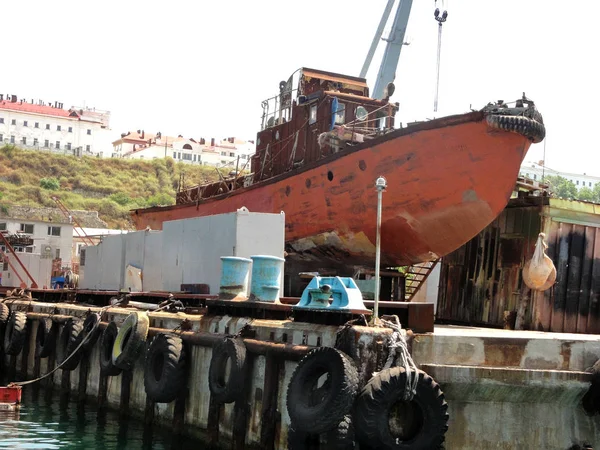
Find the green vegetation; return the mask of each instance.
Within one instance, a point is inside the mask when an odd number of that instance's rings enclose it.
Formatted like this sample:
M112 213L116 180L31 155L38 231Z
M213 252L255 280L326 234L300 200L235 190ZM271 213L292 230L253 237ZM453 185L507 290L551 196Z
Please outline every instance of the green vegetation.
M548 176L544 178L543 182L548 184L555 196L566 199L588 201L600 203L600 183L597 183L593 188L583 187L578 190L576 185L572 181L558 175L556 176Z
M6 211L8 205L25 205L51 207L57 207L51 197L56 196L71 210L91 210L98 211L100 217L111 227L132 228L129 211L136 208L170 205L175 203L175 195L181 179L185 187L216 180L220 177L214 168L176 163L170 158L148 161L65 156L51 153L21 150L13 145L6 145L0 149L0 210Z

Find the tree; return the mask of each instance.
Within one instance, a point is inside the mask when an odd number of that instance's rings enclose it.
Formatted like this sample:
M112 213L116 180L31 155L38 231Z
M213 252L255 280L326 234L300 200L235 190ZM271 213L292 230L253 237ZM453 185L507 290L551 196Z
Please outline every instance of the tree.
M60 184L58 180L55 178L42 178L40 181L40 186L45 189L52 190L57 190L60 188Z
M587 201L596 201L596 197L593 190L588 187L584 187L579 190L577 194L577 198L578 200Z
M552 192L557 196L561 198L570 199L576 199L578 196L578 191L576 185L571 181L563 177L557 175L555 176L549 176L545 177L543 181L549 185Z

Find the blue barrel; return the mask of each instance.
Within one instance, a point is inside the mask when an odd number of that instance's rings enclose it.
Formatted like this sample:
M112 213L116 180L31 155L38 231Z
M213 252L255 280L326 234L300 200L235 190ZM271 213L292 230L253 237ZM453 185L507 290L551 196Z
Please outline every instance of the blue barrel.
M225 256L221 257L222 265L219 298L224 299L247 299L248 287L251 259L238 257Z
M250 295L250 300L272 302L278 301L280 294L280 288L283 271L284 259L279 257L266 255L256 255L251 257L253 263L252 268L251 288Z

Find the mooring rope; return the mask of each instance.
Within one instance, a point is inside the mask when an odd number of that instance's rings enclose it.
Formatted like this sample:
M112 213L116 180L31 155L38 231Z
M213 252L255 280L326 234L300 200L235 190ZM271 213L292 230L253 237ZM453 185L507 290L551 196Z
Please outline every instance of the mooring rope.
M411 401L416 393L419 378L418 373L418 369L408 349L408 345L402 331L401 325L397 316L392 316L396 319L396 323L384 319L380 319L383 325L394 330L390 339L389 354L383 369L390 369L396 358L397 354L400 359L400 364L404 367L406 375L406 385L403 397L406 401Z
M98 313L100 318L94 325L91 331L87 333L83 340L72 353L65 358L65 360L51 371L37 378L31 380L16 382L18 381L10 382L7 387L14 386L22 386L35 383L42 380L46 378L54 373L67 363L80 349L89 339L100 325L102 314L107 310L122 302L126 298L123 297L114 304L102 307Z

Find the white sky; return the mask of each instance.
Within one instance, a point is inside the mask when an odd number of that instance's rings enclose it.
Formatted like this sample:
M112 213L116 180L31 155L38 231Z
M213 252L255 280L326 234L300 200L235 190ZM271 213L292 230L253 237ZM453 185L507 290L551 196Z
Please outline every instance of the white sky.
M278 83L303 66L358 76L387 0L226 0L114 1L31 0L4 2L2 11L3 53L0 80L0 92L21 97L63 102L65 107L82 104L112 111L111 127L116 138L125 131L138 129L172 135L254 138L260 125L261 101L278 93ZM524 92L537 103L547 125L546 162L552 169L600 175L598 146L593 134L598 126L596 118L600 95L595 87L600 77L600 66L591 53L596 53L598 2L579 0L567 2L532 0L445 0L449 15L443 34L439 116L468 111L471 105L477 109L494 100L514 101ZM404 47L397 72L395 93L391 100L401 104L400 122L433 118L437 24L433 18L434 1L414 0L407 35L410 45ZM384 46L382 41L367 78L372 89ZM543 159L543 143L532 146L526 160Z

